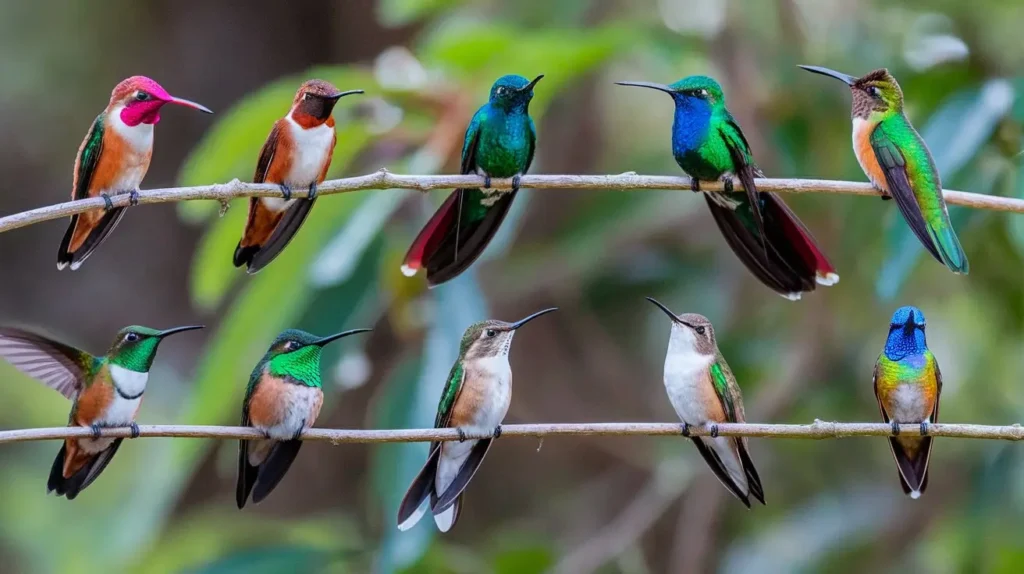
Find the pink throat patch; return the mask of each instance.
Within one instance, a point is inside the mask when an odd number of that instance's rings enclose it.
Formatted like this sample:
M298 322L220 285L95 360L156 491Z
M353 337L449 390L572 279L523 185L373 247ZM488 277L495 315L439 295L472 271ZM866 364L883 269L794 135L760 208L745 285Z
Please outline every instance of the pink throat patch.
M135 127L141 123L151 124L157 124L160 120L160 110L166 102L160 100L154 99L145 101L132 101L128 103L120 113L121 120L127 125L131 127Z

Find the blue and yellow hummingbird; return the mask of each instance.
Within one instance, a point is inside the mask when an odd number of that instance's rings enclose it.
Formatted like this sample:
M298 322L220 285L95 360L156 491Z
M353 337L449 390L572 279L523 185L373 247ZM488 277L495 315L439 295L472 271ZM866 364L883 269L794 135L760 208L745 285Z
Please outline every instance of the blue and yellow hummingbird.
M922 311L912 305L900 308L893 314L885 346L877 361L873 375L873 386L883 420L892 425L894 436L899 434L899 424L920 423L921 436L893 437L888 440L897 465L901 484L905 493L917 500L927 487L927 474L933 438L926 436L929 423L938 422L939 405L942 383L941 375L935 358L927 346L925 333L926 321Z
M467 433L500 435L500 425L510 406L512 377L508 356L512 339L517 329L533 319L557 309L550 308L535 313L513 323L491 320L476 323L467 328L461 342L459 356L449 374L437 411L434 428L457 428L461 438ZM437 527L443 532L449 531L458 519L461 509L461 496L490 448L492 438L444 442L431 442L427 461L410 486L400 505L398 513L398 528L403 531L415 525L427 511L427 498Z
M837 79L850 87L852 94L853 148L859 164L874 186L886 194L883 199L894 198L906 222L922 244L935 259L957 274L966 274L970 271L968 261L949 219L938 171L928 148L905 114L903 108L903 93L895 78L885 69L878 69L858 78L826 68L813 66L799 66L805 70Z
M519 75L507 75L498 79L491 88L489 101L475 113L465 134L460 174L480 174L486 178L484 189L456 189L445 201L420 232L406 254L401 268L404 275L411 276L424 268L429 286L435 286L450 280L462 273L481 255L501 225L518 191L520 176L527 172L532 162L536 145L536 129L528 110L534 87L544 75L539 75L531 81ZM489 183L492 178L513 178L513 190L492 190Z
M133 437L138 436L139 429L135 421L147 384L150 370L160 342L169 335L202 328L202 326L185 326L160 331L140 326L130 326L120 330L106 354L97 356L33 332L11 327L0 328L0 356L22 372L61 393L73 402L67 425L92 428L94 437L88 438L67 438L53 462L47 485L47 491L73 499L99 476L116 453L123 439L100 437L101 429L112 427L131 427Z
M829 286L838 282L839 276L806 227L776 194L757 191L754 178L763 176L755 164L747 141L740 127L726 107L723 89L714 79L704 76L690 76L670 85L642 82L616 82L620 85L643 87L663 91L671 96L676 107L672 129L672 151L677 164L690 176L693 191L700 191L699 182L723 179L727 193L705 193L704 197L717 225L730 247L755 277L781 295L792 300L799 299L803 292L813 291L817 284ZM732 192L732 175L741 180L745 193Z
M261 440L243 440L239 442L236 502L239 509L243 508L251 492L253 503L259 503L278 485L297 455L304 441L298 439L305 429L312 427L321 409L323 398L320 364L322 347L328 343L353 334L371 331L368 329L355 329L324 337L317 337L305 331L290 329L278 335L253 370L246 391L242 409L241 426L253 427L261 431L266 438Z

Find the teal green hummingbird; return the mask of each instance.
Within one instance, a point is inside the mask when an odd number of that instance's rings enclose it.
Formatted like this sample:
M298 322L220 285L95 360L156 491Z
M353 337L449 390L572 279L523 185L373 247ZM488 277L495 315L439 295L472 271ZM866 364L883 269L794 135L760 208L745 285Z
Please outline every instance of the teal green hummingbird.
M116 453L123 438L101 438L101 429L113 427L131 427L133 439L140 433L135 419L147 385L150 369L161 341L169 335L202 328L202 326L183 326L162 331L140 326L129 326L119 331L108 351L102 356L96 356L39 334L16 328L0 327L0 356L20 371L59 392L73 402L67 426L92 428L92 438L67 438L53 462L46 490L72 500L99 476Z
M299 452L303 442L299 438L304 430L312 427L321 409L323 396L320 367L322 347L328 343L353 334L371 331L368 329L355 329L324 337L319 337L298 329L289 329L278 335L252 371L246 391L242 409L241 426L257 428L267 438L259 440L243 440L239 442L236 502L239 509L243 508L251 493L253 503L260 503L279 484Z
M693 191L700 191L700 181L723 180L727 193L705 193L704 197L718 227L730 247L752 274L765 285L788 299L797 300L803 292L813 291L817 285L834 285L839 279L838 274L806 227L776 194L757 191L754 178L763 176L754 161L749 145L740 127L726 107L723 89L714 79L704 76L690 76L670 85L642 82L616 82L621 85L655 89L670 94L676 107L672 129L672 152L677 163L690 177ZM745 193L732 192L732 179L734 175L741 181Z
M723 355L717 346L714 330L710 321L702 315L691 313L677 315L661 303L651 298L646 298L671 318L670 338L664 365L664 383L672 406L683 423L683 436L689 436L689 426L710 426L710 437L691 437L699 452L716 476L727 489L749 508L751 495L764 505L765 501L760 479L749 453L749 446L746 437L718 437L717 423L744 423L745 419L741 390Z
M456 428L460 437L458 442L431 442L427 461L410 486L400 505L398 513L398 528L403 531L412 528L427 511L427 499L438 529L445 533L454 526L461 512L462 495L488 451L493 438L466 440L465 434L491 434L496 439L500 434L500 425L510 406L512 377L508 356L512 339L517 330L531 320L557 309L549 308L535 313L513 323L491 320L476 323L467 328L461 342L459 355L450 372L437 411L434 428Z
M943 195L940 177L928 147L905 115L903 93L895 78L885 69L878 69L858 78L817 66L799 66L805 70L837 79L850 87L852 94L853 148L859 164L873 185L885 194L884 199L894 198L905 220L924 247L935 259L957 274L969 273L968 261L950 221Z
M916 499L925 491L928 481L928 469L933 439L927 436L929 423L938 422L942 378L935 357L928 348L925 334L926 322L923 312L916 307L906 306L898 309L893 315L884 348L877 361L873 375L873 386L883 420L892 425L893 435L889 440L892 453L896 461L902 488L911 498ZM899 424L920 424L920 436L900 436Z
M429 286L435 286L450 280L462 273L481 255L501 225L519 189L520 176L527 172L533 160L536 144L536 129L528 109L533 96L533 88L544 75L538 76L531 81L519 75L507 75L498 79L491 88L489 101L475 113L465 134L460 174L477 174L485 177L485 189L456 189L430 219L409 248L401 268L404 275L411 276L424 268ZM490 190L491 177L513 179L512 190Z

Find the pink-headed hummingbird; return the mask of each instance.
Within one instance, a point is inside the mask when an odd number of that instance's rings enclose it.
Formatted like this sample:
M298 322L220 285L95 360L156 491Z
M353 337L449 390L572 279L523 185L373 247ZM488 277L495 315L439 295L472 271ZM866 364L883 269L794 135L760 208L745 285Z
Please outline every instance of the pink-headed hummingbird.
M556 310L551 308L534 313L514 323L491 320L476 323L467 328L461 342L459 355L450 372L437 411L434 428L456 428L462 440L447 442L431 442L427 461L410 486L400 505L397 520L399 530L410 530L430 508L439 531L447 532L455 525L461 511L463 493L485 457L493 439L464 439L465 434L491 434L496 439L500 434L500 426L510 406L512 377L508 357L513 336L520 327L538 317Z
M152 154L154 126L159 122L161 109L168 103L192 108L207 113L213 113L200 104L172 96L154 80L143 76L133 76L122 81L113 90L107 107L94 121L78 151L74 167L72 200L101 197L106 201L106 210L95 210L73 215L58 250L57 269L78 269L112 231L124 214L124 207L113 208L110 195L130 194L132 205L138 202L138 189L149 167Z
M135 419L147 385L150 370L160 342L169 335L202 328L202 326L185 326L160 331L140 326L129 326L119 331L106 355L97 356L29 331L8 327L0 327L0 356L27 375L58 391L73 402L67 426L90 427L93 431L93 438L67 438L53 463L47 486L48 491L72 500L99 476L117 451L123 438L101 438L101 429L111 427L131 427L133 439L139 432Z
M283 197L250 197L248 218L241 238L234 252L233 262L236 267L247 266L247 272L251 274L259 271L281 253L294 236L308 215L316 199L318 185L324 181L330 166L337 138L333 110L339 99L347 95L365 93L361 90L341 91L328 82L314 79L304 82L295 94L291 108L286 116L275 123L261 150L253 182L279 184ZM308 188L308 197L292 199L292 188Z

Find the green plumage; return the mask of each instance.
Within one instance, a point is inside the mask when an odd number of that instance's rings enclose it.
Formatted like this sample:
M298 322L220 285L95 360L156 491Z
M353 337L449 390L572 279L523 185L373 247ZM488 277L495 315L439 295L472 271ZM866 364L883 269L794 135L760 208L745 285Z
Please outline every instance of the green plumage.
M308 345L296 351L276 355L269 362L269 371L272 376L279 377L289 377L307 386L314 387L322 387L320 368L321 347L314 345Z
M102 151L102 146L104 131L104 114L101 113L94 121L87 136L83 143L80 153L73 197L77 199L89 198L89 188Z
M734 395L738 395L739 390L731 371L726 375L728 367L720 353L719 356L710 368L713 383L717 394L721 402L726 418L729 422L737 422Z
M448 377L438 408L434 424L435 428L440 428L445 427L449 418L464 377L464 369L462 360L458 360L453 366Z

